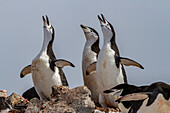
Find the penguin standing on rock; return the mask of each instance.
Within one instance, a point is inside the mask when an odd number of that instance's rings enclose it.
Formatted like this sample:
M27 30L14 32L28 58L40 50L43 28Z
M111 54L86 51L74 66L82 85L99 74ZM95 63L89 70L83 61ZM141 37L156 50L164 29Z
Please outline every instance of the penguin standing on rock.
M43 27L44 33L44 40L42 48L39 54L33 59L32 64L27 66L21 71L20 76L22 78L26 75L30 73L32 73L32 77L34 85L36 91L40 97L41 100L48 100L52 97L49 95L53 92L52 91L51 87L54 85L61 85L68 86L68 83L65 76L63 71L62 70L63 67L66 66L70 66L75 67L71 62L61 59L57 60L54 54L52 47L54 39L54 29L53 27L49 22L47 15L45 20L44 16L42 16L44 25Z
M130 59L126 58L120 57L118 53L119 53L117 47L113 44L115 44L115 32L112 25L105 19L103 15L101 15L102 17L98 16L100 23L103 35L104 41L103 47L101 49L99 53L97 62L96 64L94 63L88 67L87 72L90 73L94 70L96 66L97 78L97 80L99 92L99 102L104 108L109 107L118 107L117 104L119 103L115 102L116 98L116 97L109 95L104 94L103 91L119 84L126 83L126 78L123 73L124 73L123 71L122 64L128 66L135 66L140 68L143 69L143 67L138 63Z
M92 101L93 99L95 103L98 103L99 94L98 91L98 86L96 85L98 85L96 81L96 71L92 73L89 75L86 74L87 67L92 63L97 61L97 57L100 50L99 47L99 36L96 30L90 27L84 26L85 25L80 25L82 29L84 32L86 38L86 42L84 47L82 61L82 68L84 83L84 85L88 87L88 88L91 92L92 96Z

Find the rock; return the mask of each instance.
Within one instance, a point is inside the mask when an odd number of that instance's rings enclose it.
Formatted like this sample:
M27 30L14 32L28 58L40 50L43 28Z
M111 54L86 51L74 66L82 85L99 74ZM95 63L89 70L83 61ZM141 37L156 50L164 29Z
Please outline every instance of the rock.
M27 105L27 109L24 111L27 113L32 113L39 112L41 110L41 106L42 104L39 99L35 98L31 99L29 103Z
M5 91L1 92L3 91L0 91L0 113L6 113L10 112L17 113L22 113L24 112L26 107L28 107L25 105L29 102L28 101L19 95L18 95L15 93L11 94L8 98L7 96L7 92ZM3 95L4 97L1 96ZM5 94L2 94L3 93Z
M5 98L9 97L8 96L7 91L5 90L0 90L0 97Z
M5 99L8 97L7 92L6 90L0 90L0 112L8 112L10 108L10 107L6 101Z
M6 98L0 97L0 112L2 112L4 110L9 110L10 106L6 103L5 99Z
M81 86L76 88L70 89L66 86L53 86L52 89L52 99L49 101L39 101L39 100L35 98L30 100L29 104L27 106L27 110L26 108L25 112L44 112L51 113L49 112L73 113L81 112L82 113L90 113L95 110L95 105L93 101L92 102L90 95L91 97L91 93L89 90L86 86Z
M11 111L9 112L32 113L38 112L43 113L41 112L49 113L53 112L62 113L90 113L95 112L95 104L94 103L91 99L91 93L89 89L85 86L82 86L71 89L68 88L70 87L64 86L53 86L52 89L51 99L50 101L46 100L46 101L44 100L42 101L37 98L32 98L29 102L25 100L26 99L20 96L15 93L12 94L8 97L3 94L4 96L2 101L1 99L0 102L11 105L12 107L7 106L3 107L4 108L2 109L7 108ZM30 90L31 91L36 91L32 88L28 90ZM4 97L7 97L6 100ZM98 111L96 111L96 112L100 112ZM29 98L31 97L26 97ZM0 105L2 105L1 103Z
M93 101L91 99L91 93L89 89L85 86L75 87L77 88L70 89L66 86L53 86L52 89L52 97L55 101L59 103L61 102L65 102L65 104L72 108L77 112L83 112L81 113L85 112L88 113L86 112L91 112L95 109L95 105Z
M17 93L12 93L8 98L7 96L6 102L10 104L12 107L19 106L19 105L22 106L23 104L23 106L27 104L29 102L27 100L19 95L15 94Z
M10 107L10 112L15 113L24 113L26 107L27 108L26 104L29 103L27 102L29 101L19 95L15 94L17 93L13 93L8 97L6 99L6 104L7 102Z
M33 87L27 90L27 91L22 94L22 98L23 97L28 100L32 100L30 99L35 98L41 99L40 98L35 89L35 87Z

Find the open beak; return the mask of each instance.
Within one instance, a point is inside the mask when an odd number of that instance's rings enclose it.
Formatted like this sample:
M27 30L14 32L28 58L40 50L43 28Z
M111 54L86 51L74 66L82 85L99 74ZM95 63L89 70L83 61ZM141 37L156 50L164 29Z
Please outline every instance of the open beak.
M86 29L87 29L87 27L81 24L82 25L80 25L83 30Z
M44 26L49 26L49 20L47 14L46 16L46 20L44 16L42 16L43 22L44 22Z
M82 25L80 25L83 31L86 32L86 30L88 27L81 24Z
M98 14L98 18L99 20L101 25L105 24L107 21L103 15L104 14L101 14L101 18Z

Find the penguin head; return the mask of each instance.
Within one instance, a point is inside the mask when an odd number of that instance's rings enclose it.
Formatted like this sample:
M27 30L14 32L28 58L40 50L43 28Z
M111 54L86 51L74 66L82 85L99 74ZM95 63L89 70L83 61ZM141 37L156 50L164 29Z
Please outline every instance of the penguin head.
M45 37L49 38L49 40L53 40L51 39L55 37L53 37L54 33L54 28L53 27L49 22L48 16L46 16L46 20L44 16L42 16L43 21L43 25L45 26L43 26Z
M115 89L113 88L109 90L105 90L104 93L108 94L117 95L121 95L124 89L120 88L122 89Z
M98 18L100 22L101 27L104 37L111 37L115 36L114 28L113 27L105 18L101 13L101 18L98 14Z
M120 84L108 90L105 90L104 93L109 94L116 95L114 94L118 95L123 96L129 93L129 91L133 90L131 89L136 89L137 87L133 85L128 85L130 84L122 83L124 84Z
M99 35L96 30L90 27L86 26L85 26L81 24L82 25L80 25L82 29L84 32L86 39L87 40L95 40L96 41L99 37Z
M111 88L111 89L103 91L103 93L108 94L110 94L114 96L115 97L117 98L115 99L119 99L121 96L124 89L122 88Z

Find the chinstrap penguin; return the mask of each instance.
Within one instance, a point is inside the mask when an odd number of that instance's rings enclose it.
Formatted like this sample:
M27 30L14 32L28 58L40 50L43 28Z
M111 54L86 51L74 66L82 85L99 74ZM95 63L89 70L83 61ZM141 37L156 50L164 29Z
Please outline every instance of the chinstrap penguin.
M105 90L104 93L111 95L117 98L118 99L128 94L140 92L144 91L148 86L137 86L128 84L124 83L126 84L120 84L108 90ZM119 109L124 112L128 112L132 105L132 102L125 101L123 102L118 104ZM119 102L117 99L116 102Z
M104 108L107 107L117 107L118 102L115 102L116 99L117 98L110 95L105 95L103 92L103 91L119 84L126 83L126 82L122 69L122 65L120 64L123 64L127 66L135 66L140 68L143 69L143 67L138 63L130 59L121 57L120 58L119 53L117 48L114 44L115 40L115 32L112 25L105 19L103 15L101 15L102 17L98 16L100 23L103 35L104 41L103 47L101 49L99 53L97 63L94 63L87 68L87 73L91 73L92 71L96 70L97 74L97 80L99 92L99 102Z
M121 84L109 90L104 91L105 93L109 93L113 95L120 92L121 94L120 98L117 100L115 100L119 103L118 105L120 109L123 113L169 113L170 111L170 85L167 84L162 82L157 82L152 84L149 86L142 86L138 87L133 85L123 84Z
M86 41L83 52L82 61L82 71L83 75L84 85L88 87L88 88L91 92L92 96L92 101L93 99L95 103L98 103L99 94L98 92L98 88L97 84L98 85L96 81L96 71L95 71L89 75L86 74L87 67L92 63L97 61L97 57L100 50L99 47L99 35L96 30L90 27L86 26L85 26L81 24L82 25L80 25L82 29L84 32L85 38L86 36Z
M53 26L49 23L49 20L47 16L46 15L46 20L43 15L43 22L44 40L42 48L39 54L33 59L32 64L27 66L21 71L20 76L21 78L30 73L32 73L32 77L35 89L40 97L41 100L48 100L52 97L49 95L53 92L52 91L51 87L54 85L61 85L68 86L68 83L65 76L63 71L62 70L63 67L66 66L70 66L75 67L71 62L61 59L59 59L57 60L54 54L52 47L54 39L54 30Z

